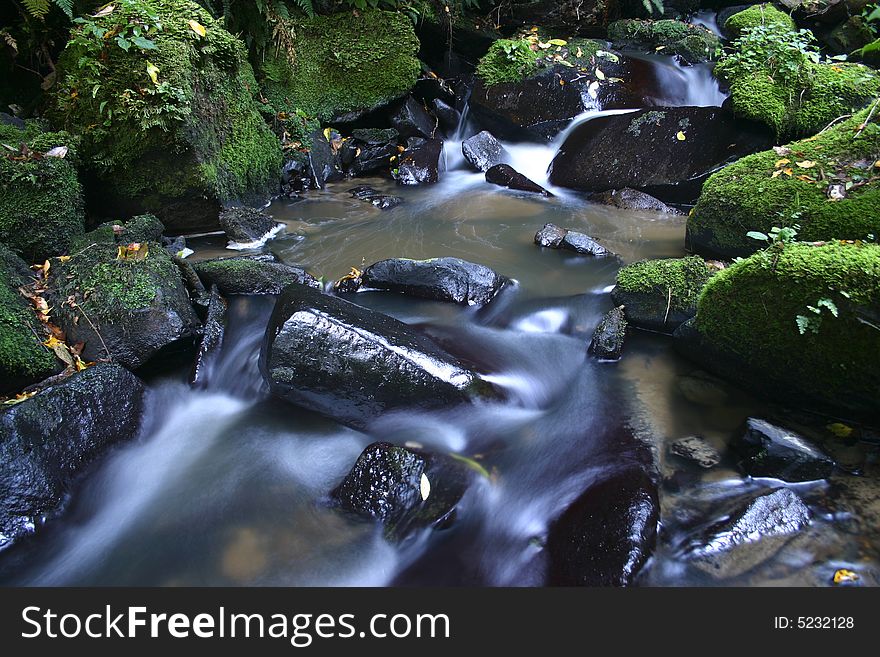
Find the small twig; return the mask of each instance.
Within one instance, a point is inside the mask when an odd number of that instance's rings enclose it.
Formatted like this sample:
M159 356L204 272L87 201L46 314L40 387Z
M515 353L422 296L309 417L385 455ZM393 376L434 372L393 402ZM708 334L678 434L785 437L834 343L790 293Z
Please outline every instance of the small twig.
M860 135L870 122L875 111L880 103L880 98L878 98L873 104L865 120L853 138L854 139L860 136Z
M850 118L854 115L851 114L845 114L834 119L827 125L821 130L817 134L817 136L823 133L831 127L840 121L845 119Z
M668 288L668 292L667 305L663 324L666 325L671 307L671 299L672 289L670 285Z
M107 354L109 360L111 363L113 359L112 355L99 331L79 304L74 302L72 306L79 310L82 315L86 320L101 342L104 349Z

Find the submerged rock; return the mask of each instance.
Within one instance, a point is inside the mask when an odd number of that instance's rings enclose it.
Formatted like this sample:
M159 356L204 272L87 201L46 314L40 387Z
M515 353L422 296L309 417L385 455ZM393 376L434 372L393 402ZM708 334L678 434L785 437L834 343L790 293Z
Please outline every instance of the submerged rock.
M362 285L366 287L397 292L434 300L470 305L483 305L492 300L509 279L483 265L451 257L442 257L424 260L398 259L383 260L367 267L362 276Z
M488 131L483 131L463 141L461 147L464 158L475 170L485 172L497 165L505 162L508 158L507 152L499 141Z
M634 325L648 330L671 333L681 324L696 315L696 305L701 291L715 271L701 257L692 256L684 258L640 261L623 267L618 273L616 284L611 294L614 304L624 306L627 320Z
M362 426L381 413L402 408L437 408L465 402L484 394L491 394L491 387L429 339L398 320L300 285L291 285L285 289L275 306L261 350L260 367L272 393L287 400L355 426Z
M501 163L493 166L487 170L485 176L487 182L515 190L536 193L546 196L553 196L553 194L544 188L517 171L507 164Z
M552 223L548 223L536 233L534 241L537 245L549 248L570 250L581 255L602 257L612 255L608 250L592 238L585 234L561 228Z
M48 297L54 307L53 318L66 334L68 344L84 343L83 360L111 359L129 368L138 368L161 352L191 347L201 327L190 301L180 270L161 244L154 242L143 242L136 251L123 251L123 257L115 244L96 244L73 255L65 262L54 263L50 271Z
M713 467L720 462L721 456L717 449L710 444L704 439L698 436L692 436L680 439L670 444L669 448L669 452L676 456L696 464L702 468L708 469Z
M549 248L561 248L562 242L569 230L557 226L551 223L547 223L536 233L534 241L537 245Z
M835 470L835 462L830 456L811 444L803 437L796 433L774 425L764 420L749 417L744 433L732 443L732 447L740 457L739 466L747 474L753 477L770 477L789 482L809 481L828 478Z
M738 121L730 114L718 108L702 107L659 107L630 113L599 117L575 126L550 164L550 180L552 184L588 192L599 192L627 187L643 191L666 202L690 203L696 200L705 178L729 161L770 146L772 139L768 131L759 126Z
M202 387L207 385L210 374L210 369L218 357L223 344L225 332L225 321L227 306L226 301L220 296L216 285L213 285L207 301L207 309L202 337L190 377L190 383Z
M25 387L58 373L62 369L61 363L49 349L42 344L50 336L38 320L30 302L19 293L19 288L32 282L32 272L24 262L4 245L0 243L0 396L21 391Z
M551 527L546 541L549 560L548 583L557 586L625 586L631 583L653 550L659 518L659 503L655 485L643 471L634 468L590 488L567 509Z
M98 364L43 390L33 397L11 407L0 410L0 550L25 534L33 532L45 516L57 511L78 475L110 446L116 442L133 438L138 434L146 391L140 380L120 366L113 364Z
M606 360L619 360L622 354L627 326L627 321L622 306L610 310L603 318L595 330L587 351L598 358Z
M724 579L737 576L753 568L773 556L793 535L809 525L812 513L797 494L787 489L778 489L757 497L744 506L731 513L728 518L712 526L695 539L684 553L685 558L693 565L714 577Z
M279 225L267 213L260 209L245 207L233 207L221 211L219 218L220 226L231 241L241 243L255 242L263 238Z
M416 530L441 524L450 519L471 481L471 472L459 461L445 455L397 446L383 442L376 442L365 448L352 469L331 495L341 508L380 521L385 527L385 536L393 540L399 540Z
M383 194L374 188L367 186L360 186L347 190L353 197L370 203L381 210L393 209L402 203L403 199L397 196Z
M439 181L439 168L443 142L435 139L409 138L406 150L400 154L397 172L395 176L398 184L407 186L435 183Z
M237 256L239 257L221 258L203 261L194 264L194 268L206 286L216 285L222 294L259 295L269 295L280 294L285 287L292 284L298 284L320 289L320 283L310 274L301 268L283 263L265 257Z
M633 211L643 211L658 212L676 215L680 215L684 213L643 192L628 188L617 190L612 190L591 195L589 200L606 205L611 205L624 210Z

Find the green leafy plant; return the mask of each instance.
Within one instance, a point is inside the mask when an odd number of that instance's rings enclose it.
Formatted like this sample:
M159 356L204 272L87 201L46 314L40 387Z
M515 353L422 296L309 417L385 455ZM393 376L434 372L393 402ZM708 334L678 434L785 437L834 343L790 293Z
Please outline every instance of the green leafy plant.
M35 18L45 18L53 6L57 7L66 14L69 18L73 18L73 0L22 0L22 3L28 12Z
M774 226L768 234L758 231L749 231L746 236L753 239L767 243L770 246L791 244L796 242L800 225L796 224L786 227L780 227Z
M642 0L642 3L646 11L651 15L657 14L662 16L665 9L663 0Z
M745 29L739 38L733 42L734 51L724 57L719 64L719 72L729 78L734 78L757 74L767 74L773 79L786 85L802 83L809 74L809 63L819 63L821 58L812 33L808 30L794 31L773 22Z
M823 309L828 311L835 318L839 317L839 311L837 306L831 298L820 298L815 305L807 305L807 311L811 314L807 315L797 315L795 319L800 334L803 335L809 332L814 333L818 333L823 319ZM845 292L840 293L847 297Z
M876 35L880 30L880 4L874 3L866 5L861 14L863 21L872 32Z

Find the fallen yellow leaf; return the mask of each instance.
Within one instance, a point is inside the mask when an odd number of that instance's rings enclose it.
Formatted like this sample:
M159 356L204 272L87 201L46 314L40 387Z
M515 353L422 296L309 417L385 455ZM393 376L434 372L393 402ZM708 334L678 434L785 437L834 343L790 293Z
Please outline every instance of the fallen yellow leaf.
M800 168L808 169L816 166L816 165L815 161L805 160L800 162L796 162L796 165Z
M859 578L858 574L850 570L846 569L839 569L834 573L833 580L834 584L838 584L854 582L858 580Z
M825 427L833 434L837 437L841 438L845 438L852 434L853 429L849 426L839 422L834 423L830 424Z
M157 66L152 63L148 61L146 66L146 70L148 75L154 84L158 84L158 75L160 70Z
M790 163L790 160L786 158L782 158L784 159L777 160L773 167L777 169L785 165Z
M596 77L601 80L605 80L606 78L605 73L598 68L595 71L595 73Z
M189 27L191 28L193 32L204 38L206 35L206 28L196 21L191 19L188 22Z
M686 136L683 131L679 131L676 135L677 140L682 141L686 140Z

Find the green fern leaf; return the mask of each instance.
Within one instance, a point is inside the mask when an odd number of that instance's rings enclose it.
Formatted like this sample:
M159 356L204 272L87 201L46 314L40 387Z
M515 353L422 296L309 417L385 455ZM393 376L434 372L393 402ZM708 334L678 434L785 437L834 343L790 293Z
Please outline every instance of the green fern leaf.
M54 0L55 4L66 14L68 18L73 19L73 4L74 0Z
M43 18L47 15L50 8L49 0L21 0L30 14L36 18Z

